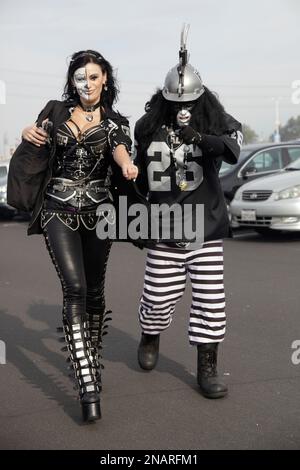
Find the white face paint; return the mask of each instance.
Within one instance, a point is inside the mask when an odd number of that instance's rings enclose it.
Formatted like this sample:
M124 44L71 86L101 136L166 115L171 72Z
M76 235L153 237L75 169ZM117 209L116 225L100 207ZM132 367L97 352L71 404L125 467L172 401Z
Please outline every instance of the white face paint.
M73 76L74 84L78 93L78 95L85 99L85 100L89 100L90 98L88 92L88 84L86 68L84 67L80 67L82 68L79 68L75 71Z
M190 120L191 118L191 114L189 110L184 108L182 108L177 114L177 125L178 123L179 127L183 127L189 125Z

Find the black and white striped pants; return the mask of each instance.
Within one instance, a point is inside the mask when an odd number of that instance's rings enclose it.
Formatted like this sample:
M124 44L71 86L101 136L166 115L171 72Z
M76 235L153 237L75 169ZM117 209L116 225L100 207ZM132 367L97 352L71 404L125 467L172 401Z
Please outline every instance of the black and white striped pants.
M188 272L192 285L192 300L189 325L189 338L190 344L220 342L224 339L226 322L225 307L225 298L223 276L223 244L222 240L203 242L202 248L192 251L173 248L160 244L153 249L148 249L143 293L140 301L139 316L141 327L144 333L151 334L159 334L170 325L176 304L184 293Z

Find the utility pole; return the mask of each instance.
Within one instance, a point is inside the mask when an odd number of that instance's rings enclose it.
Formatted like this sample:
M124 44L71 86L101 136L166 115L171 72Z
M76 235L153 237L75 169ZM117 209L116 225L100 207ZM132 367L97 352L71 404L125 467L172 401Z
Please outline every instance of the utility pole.
M278 98L272 98L272 99L275 103L275 127L274 138L274 142L277 143L281 142L280 130L280 118L279 107L279 103L282 98L280 97L276 97Z

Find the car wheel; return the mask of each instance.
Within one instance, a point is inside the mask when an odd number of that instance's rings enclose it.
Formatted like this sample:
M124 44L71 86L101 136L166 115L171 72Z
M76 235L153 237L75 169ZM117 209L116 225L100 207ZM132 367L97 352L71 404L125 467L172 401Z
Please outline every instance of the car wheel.
M230 224L231 224L232 219L232 215L230 211L230 205L231 201L227 198L225 198L225 200L227 211L228 216Z

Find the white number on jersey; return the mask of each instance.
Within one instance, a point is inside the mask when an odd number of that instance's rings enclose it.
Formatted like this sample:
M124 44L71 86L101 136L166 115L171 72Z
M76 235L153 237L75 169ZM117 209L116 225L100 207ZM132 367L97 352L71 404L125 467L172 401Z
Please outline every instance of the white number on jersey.
M150 191L171 191L171 177L168 175L164 176L163 173L169 168L171 164L170 149L165 142L152 142L147 151L148 156L158 159L149 163L147 171L148 171L148 179ZM187 172L190 176L187 180L187 186L185 191L193 191L202 183L203 177L203 170L199 159L199 164L195 161L187 161ZM184 150L185 145L182 145L175 150L175 158L177 162L178 169L180 173L182 172L184 159ZM188 157L202 157L202 150L192 145L189 145Z

